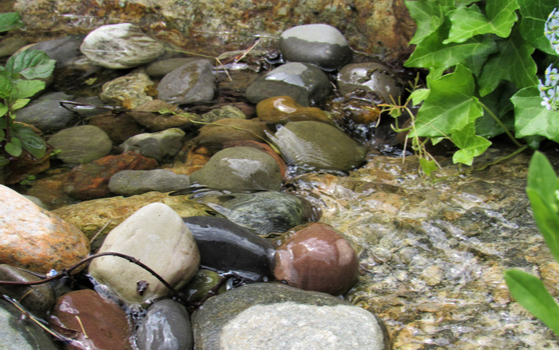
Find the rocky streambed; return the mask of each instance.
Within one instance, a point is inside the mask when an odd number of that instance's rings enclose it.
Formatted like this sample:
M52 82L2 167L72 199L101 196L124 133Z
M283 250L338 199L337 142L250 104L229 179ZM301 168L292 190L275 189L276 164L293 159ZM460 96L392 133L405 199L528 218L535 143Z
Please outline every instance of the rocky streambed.
M483 171L461 172L444 153L436 158L443 168L432 178L420 175L418 158L396 146L389 119L375 105L403 96L409 74L383 61L351 50L345 37L334 27L325 25L288 27L271 48L247 45L240 51L223 53L218 60L174 52L160 37L155 40L137 26L120 24L93 31L36 45L59 62L50 90L18 113L17 120L34 126L59 153L48 162L3 169L9 187L1 186L0 280L33 281L64 270L92 253L117 252L134 257L153 269L183 295L179 298L146 270L119 257L98 257L76 276L35 288L0 286L9 299L1 302L4 337L21 349L92 348L137 349L433 349L558 348L558 337L511 299L503 278L503 270L517 268L539 276L554 297L558 299L558 268L535 225L524 190L530 153L523 153L495 165L494 161L512 152L507 144L489 150L475 162L474 168L487 166ZM57 337L40 329L31 317L46 319ZM17 300L30 312L25 320L15 321L23 315ZM37 179L28 184L19 183L37 171ZM557 145L546 151L557 160ZM30 195L44 210L19 194Z

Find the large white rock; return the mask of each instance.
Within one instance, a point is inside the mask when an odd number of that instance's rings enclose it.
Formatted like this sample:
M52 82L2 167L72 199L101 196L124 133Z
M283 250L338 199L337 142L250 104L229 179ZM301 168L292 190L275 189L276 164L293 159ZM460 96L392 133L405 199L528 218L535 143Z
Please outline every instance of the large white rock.
M179 215L168 206L161 203L152 203L140 209L109 233L99 252L117 252L134 257L152 269L175 288L179 289L187 283L195 273L199 266L200 258L198 248L190 231ZM107 286L118 298L132 306L147 303L152 300L169 294L169 290L151 274L144 269L120 257L106 256L92 260L89 269L90 274L100 283ZM141 294L137 292L137 284L140 280L148 283L147 289Z
M140 28L130 23L123 23L119 24L109 25L102 26L89 33L84 40L80 48L81 52L89 59L97 64L108 68L117 69L122 69L136 67L154 60L165 50L163 44L153 39L142 32Z

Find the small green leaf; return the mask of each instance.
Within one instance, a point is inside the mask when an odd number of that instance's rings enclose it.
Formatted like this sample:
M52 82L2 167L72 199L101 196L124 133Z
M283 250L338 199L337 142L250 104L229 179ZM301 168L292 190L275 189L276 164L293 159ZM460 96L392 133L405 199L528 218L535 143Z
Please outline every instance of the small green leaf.
M478 156L484 152L491 144L491 142L484 138L475 134L475 122L467 124L462 130L453 130L452 135L452 141L460 150L456 151L453 156L453 164L461 163L471 166L474 158L474 157Z
M45 154L46 149L46 145L45 141L32 130L28 127L23 127L18 129L16 133L21 141L22 147L37 159L42 158Z
M419 158L419 162L422 168L422 170L427 176L431 176L431 173L436 170L438 169L437 165L435 162L435 161L422 158Z
M14 55L9 58L6 64L6 69L12 73L18 73L27 79L46 78L51 75L55 67L56 61L51 59L45 52L37 50L25 50Z
M21 142L18 138L14 137L11 137L11 142L7 143L5 147L6 152L15 157L19 157L22 153L22 147Z
M516 299L516 301L536 317L542 321L557 334L559 334L559 310L558 305L546 289L541 281L536 277L522 271L516 270L506 270L504 273L505 280L512 296Z
M522 36L534 47L546 53L556 56L559 56L552 47L550 42L544 34L546 21L549 15L558 5L558 0L541 0L537 1L531 0L517 0L520 6L520 11L522 16L522 20L520 25Z
M427 89L417 89L411 93L409 97L412 101L414 105L418 105L427 98L431 90Z
M4 116L8 111L9 110L7 106L1 103L0 104L0 117Z
M14 12L10 12L8 13L1 13L0 16L0 32L3 32L18 28L23 26L23 23L19 14L20 13Z
M9 160L6 158L2 156L0 156L0 167L4 166L8 164L9 164Z
M9 97L12 90L13 85L8 72L4 71L3 71L1 72L0 73L0 98L7 98Z
M26 106L31 100L29 99L17 99L13 105L12 104L11 110L14 111L22 108Z
M41 81L37 80L15 80L14 83L11 95L10 97L14 99L23 99L34 96L38 92L45 88L45 83Z
M419 0L421 1L405 1L405 3L411 16L415 21L417 25L417 28L413 37L410 41L410 44L417 44L423 40L427 36L436 31L439 26L444 22L444 13L442 8L437 1Z
M486 15L482 14L478 6L474 5L468 8L463 7L450 12L449 15L452 25L448 38L442 43L447 44L453 42L460 43L477 35L486 34L495 34L501 37L505 37L509 36L512 27L517 20L517 15L515 11L519 6L516 0L494 0L487 2L485 9Z
M541 104L542 100L537 85L519 90L511 99L515 108L515 127L516 137L519 138L526 136L538 135L543 136L558 143L559 141L559 118L558 111L548 110Z

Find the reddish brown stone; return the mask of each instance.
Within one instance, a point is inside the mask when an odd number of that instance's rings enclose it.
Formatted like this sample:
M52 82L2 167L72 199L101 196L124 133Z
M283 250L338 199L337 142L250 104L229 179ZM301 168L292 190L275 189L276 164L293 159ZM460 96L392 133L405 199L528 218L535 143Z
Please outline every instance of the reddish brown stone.
M315 121L324 122L332 125L334 123L328 118L327 114L320 109L315 107L305 107L298 104L292 97L286 96L278 96L263 100L257 104L256 111L258 118L263 121L275 123L285 123L289 121Z
M68 184L63 188L66 193L75 198L85 200L106 197L110 195L108 184L111 177L118 172L125 170L149 170L154 169L159 165L155 159L142 156L141 154L131 151L115 156L107 156L87 164L81 165L74 168L67 177Z
M127 113L116 115L110 112L108 112L94 117L89 120L89 125L97 126L107 133L110 139L116 144L121 144L129 138L138 134L145 132L143 128L139 126L133 117Z
M27 192L27 194L38 198L46 205L48 209L53 210L63 206L75 203L76 201L65 193L64 192L63 187L70 172L54 173L58 171L52 171L53 174L43 178L33 181L32 186Z
M125 313L116 302L103 298L93 290L77 290L64 295L58 298L49 320L51 327L58 332L74 340L71 344L66 344L66 349L70 350L79 349L121 349L125 350L132 349L129 339L131 335L131 329Z
M307 290L318 291L336 295L344 294L354 285L357 279L359 265L356 253L346 240L331 227L321 223L314 223L296 233L277 249L274 275L276 279L285 281L292 286Z

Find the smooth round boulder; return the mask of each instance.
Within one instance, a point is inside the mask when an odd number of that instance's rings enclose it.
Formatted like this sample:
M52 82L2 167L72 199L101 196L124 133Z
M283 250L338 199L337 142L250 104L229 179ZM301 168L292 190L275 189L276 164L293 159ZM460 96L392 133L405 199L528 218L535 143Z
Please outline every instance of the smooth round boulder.
M332 90L331 84L325 73L314 65L295 62L291 62L283 65L269 72L252 83L247 89L246 96L249 101L256 104L265 99L278 96L290 96L299 104L306 107L318 105L321 105Z
M187 104L211 102L214 96L216 87L215 81L215 77L213 73L213 65L206 59L192 61L177 68L164 76L160 82L157 89L158 93L158 99L171 103L179 105L183 104Z
M326 24L308 24L293 27L283 32L280 37L279 46L280 50L287 61L296 62L301 62L314 64L328 71L337 70L350 61L352 57L352 52L343 34L336 28Z
M62 130L50 137L48 143L61 152L56 156L67 164L85 164L101 158L109 154L112 148L112 142L104 131L98 127L90 125L81 125Z
M161 161L178 153L183 146L182 139L186 134L183 130L176 128L172 128L154 133L146 133L135 135L127 140L119 146L123 151L123 153L130 151L138 152L144 156L152 158Z
M153 170L125 170L113 175L109 181L109 190L114 193L126 196L140 194L152 191L167 192L175 191L187 188L190 184L189 176L177 174L170 170L162 169L155 169Z
M397 86L394 74L390 68L382 64L373 62L350 64L343 67L338 74L337 81L339 91L343 96L355 90L360 89L374 93L377 97L377 104L385 103L389 104L393 103L397 103L401 94L401 88Z
M286 123L289 121L297 121L314 120L332 124L332 123L327 114L320 109L315 107L304 107L298 104L294 99L289 96L277 96L259 102L256 107L256 112L259 119L263 121L275 123Z
M60 105L62 100L72 100L74 96L61 93L52 93L43 96L37 100L17 112L16 121L32 125L44 132L50 132L60 130L66 127L76 118L72 111L68 110Z
M207 164L201 169L191 174L190 178L193 184L203 185L213 189L226 190L235 192L251 190L280 190L282 183L282 179L279 166L275 159L265 152L255 148L249 147L231 147L220 151L211 157Z
M318 223L313 223L296 233L277 249L274 275L276 279L285 281L290 285L301 289L328 293L336 296L346 293L357 282L359 263L356 253L347 241L329 225Z
M109 233L98 253L109 252L117 252L134 257L152 269L176 289L180 289L192 278L199 266L200 256L195 240L180 216L167 205L160 203L152 203L137 211ZM139 266L132 264L127 260L117 257L105 256L93 260L89 267L90 275L99 283L105 285L120 299L134 308L158 298L167 296L170 292L162 283L147 271ZM139 281L143 281L144 288L142 293L138 293Z
M129 23L119 23L121 24L105 25L100 27L89 33L83 41L80 48L81 52L89 59L95 63L104 67L114 69L123 69L136 67L150 62L154 60L164 52L164 46L159 42L146 35L141 29L134 25Z

